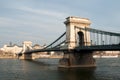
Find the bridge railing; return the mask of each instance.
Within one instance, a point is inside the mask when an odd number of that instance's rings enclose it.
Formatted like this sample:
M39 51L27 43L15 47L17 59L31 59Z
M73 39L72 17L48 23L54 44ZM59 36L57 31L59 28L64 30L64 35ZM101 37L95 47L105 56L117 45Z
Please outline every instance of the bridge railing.
M92 28L79 28L79 27L75 27L86 32L88 32L90 33L90 43L91 45L89 45L89 46L92 46L92 45L120 45L120 33L108 32L109 31L97 30L97 29L92 29ZM88 46L88 45L87 46Z

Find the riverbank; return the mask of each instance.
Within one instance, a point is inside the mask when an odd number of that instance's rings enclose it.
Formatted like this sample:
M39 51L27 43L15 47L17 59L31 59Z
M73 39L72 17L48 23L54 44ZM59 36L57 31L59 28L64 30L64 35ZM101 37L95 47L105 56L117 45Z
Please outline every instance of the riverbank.
M104 56L94 55L93 58L118 58L119 56L118 55L110 56L106 56L102 55Z
M7 58L5 59L9 58L12 59L17 58L13 53L0 51L0 58Z
M16 59L18 57L10 56L0 56L0 59Z

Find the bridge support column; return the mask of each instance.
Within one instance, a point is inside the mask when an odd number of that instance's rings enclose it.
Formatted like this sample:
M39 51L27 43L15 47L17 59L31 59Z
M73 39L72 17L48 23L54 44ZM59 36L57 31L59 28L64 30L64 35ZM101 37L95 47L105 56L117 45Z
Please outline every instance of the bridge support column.
M66 52L65 51L64 56L61 60L60 58L59 65L59 67L68 68L78 68L91 67L96 67L95 61L92 55L92 52L79 52L81 53L75 52Z
M23 54L17 58L27 60L32 60L33 59L32 54Z

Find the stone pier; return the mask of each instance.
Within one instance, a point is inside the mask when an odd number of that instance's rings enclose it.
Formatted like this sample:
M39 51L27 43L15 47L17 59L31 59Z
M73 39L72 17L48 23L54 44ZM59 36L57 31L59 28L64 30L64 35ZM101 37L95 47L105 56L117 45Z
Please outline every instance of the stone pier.
M95 59L93 57L92 52L79 52L81 53L75 52L66 52L65 51L64 56L61 60L60 58L59 65L59 67L68 68L85 68L88 67L86 68L91 67L96 67Z
M23 54L17 57L20 59L29 60L35 59L32 57L32 54Z

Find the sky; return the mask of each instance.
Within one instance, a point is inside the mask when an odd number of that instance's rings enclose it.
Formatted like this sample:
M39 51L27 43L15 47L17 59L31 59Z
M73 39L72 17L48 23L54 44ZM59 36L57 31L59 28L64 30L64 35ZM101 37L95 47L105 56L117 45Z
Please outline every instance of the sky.
M1 48L4 44L8 44L7 45L11 42L13 44L23 45L22 44L23 41L32 41L34 46L34 44L37 44L42 45L46 44L46 45L50 43L56 39L63 33L65 32L66 28L63 22L65 21L67 17L71 16L75 16L83 18L88 18L93 23L89 26L92 28L108 31L110 31L120 33L120 0L0 0L0 46Z

